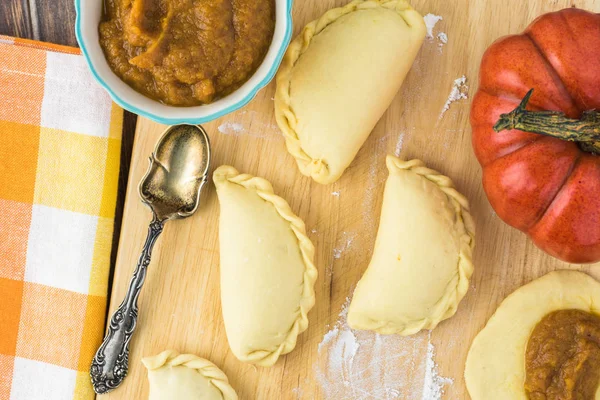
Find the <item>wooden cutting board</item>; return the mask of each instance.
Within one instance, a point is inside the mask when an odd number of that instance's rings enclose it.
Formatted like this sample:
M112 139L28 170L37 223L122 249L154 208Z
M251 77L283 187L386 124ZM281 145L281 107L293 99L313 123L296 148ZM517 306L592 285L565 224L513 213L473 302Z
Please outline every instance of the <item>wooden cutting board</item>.
M567 265L542 253L521 233L503 223L492 210L482 189L480 168L472 152L469 119L470 100L455 101L443 116L439 117L456 78L465 75L468 79L470 98L475 93L480 59L487 46L502 35L519 32L539 14L573 5L600 13L600 1L588 0L413 0L413 6L423 14L431 13L443 16L434 33L445 32L449 42L443 46L438 38L426 41L400 92L341 179L333 185L323 186L300 174L293 159L287 152L273 115L274 83L262 90L248 107L204 126L212 140L213 160L211 170L222 164L231 164L241 171L264 177L272 182L276 193L288 200L292 208L306 223L309 235L316 247L316 260L319 276L316 286L316 305L309 315L310 327L300 336L296 349L271 368L259 368L239 362L229 350L221 314L219 285L218 200L211 180L203 190L199 211L189 219L169 222L158 241L140 300L140 319L132 344L129 376L120 388L100 399L147 399L148 392L146 372L139 359L170 348L206 357L223 369L242 399L319 399L328 398L369 399L421 399L424 360L429 339L436 350L437 374L454 379L454 384L445 386L445 399L468 399L462 375L466 355L472 339L506 296L520 286L552 270L565 268L582 269L600 279L598 268ZM422 335L412 342L414 360L394 389L386 393L363 389L331 392L317 375L327 364L327 350L318 351L318 346L336 323L342 307L368 264L377 228L386 170L384 156L400 149L402 159L420 158L430 166L452 177L457 186L470 200L477 227L475 267L471 288L454 317L442 323L427 337ZM147 231L151 213L138 199L137 186L148 165L147 159L164 127L141 117L138 122L110 307L111 315L123 298ZM296 0L293 12L295 35L307 23L332 7L346 4L345 0ZM383 352L397 352L400 364L404 353L396 347ZM359 350L363 355L375 350L363 345ZM367 368L375 368L379 360L372 359Z

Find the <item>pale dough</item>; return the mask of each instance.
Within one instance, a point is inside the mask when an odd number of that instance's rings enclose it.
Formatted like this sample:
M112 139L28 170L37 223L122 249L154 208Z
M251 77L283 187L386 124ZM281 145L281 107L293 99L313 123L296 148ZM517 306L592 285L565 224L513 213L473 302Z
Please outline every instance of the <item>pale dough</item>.
M422 329L432 329L441 321L454 315L460 301L467 291L473 270L472 257L475 233L467 199L455 189L451 179L427 167L420 160L404 161L389 155L386 160L389 173L385 186L380 222L372 258L367 270L357 285L348 313L348 323L353 329L373 330L383 334L411 335Z
M147 369L150 386L149 400L237 400L238 396L229 383L226 375L215 365L209 361L192 354L180 354L173 350L167 350L155 356L143 358L142 362Z
M574 271L562 270L549 273L516 290L503 301L485 327L475 338L468 353L465 371L465 380L472 400L528 400L524 387L525 377L525 358L528 340L536 325L549 313L560 310L575 309L600 315L600 283L585 273ZM600 387L594 398L600 400Z
M285 137L288 150L295 158L302 173L323 184L331 183L337 180L352 161L360 148L397 93L415 58L425 37L426 29L422 16L412 8L406 0L356 0L343 7L330 10L318 19L308 24L289 46L278 73L275 100L275 114L277 122Z
M213 174L220 205L220 218L219 229L221 289L222 308L226 331L231 350L239 360L264 366L272 366L280 355L288 353L294 349L298 334L307 329L308 323L307 313L315 303L314 284L318 273L313 263L314 246L306 235L304 222L294 214L285 200L274 194L271 184L266 180L246 174L241 174L232 166L221 166Z

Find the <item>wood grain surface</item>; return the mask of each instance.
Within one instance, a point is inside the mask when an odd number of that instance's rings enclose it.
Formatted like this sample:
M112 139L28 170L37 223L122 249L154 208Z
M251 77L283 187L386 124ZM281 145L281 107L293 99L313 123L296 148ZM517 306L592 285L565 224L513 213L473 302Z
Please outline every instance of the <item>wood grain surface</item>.
M0 4L0 34L78 47L74 31L75 15L74 2L70 0L55 0L51 1L41 0L2 0Z
M502 35L519 32L539 14L573 5L600 12L600 1L541 0L533 1L511 0L413 0L413 6L423 14L432 13L443 16L436 29L448 33L448 43L441 48L437 39L426 41L400 92L339 182L323 187L300 174L293 159L287 152L273 116L273 82L243 109L205 126L212 140L213 169L222 164L230 164L243 171L271 180L277 193L288 200L292 208L306 223L309 234L316 247L316 260L319 276L316 286L316 305L309 315L310 328L299 337L297 348L271 368L258 368L239 362L229 351L221 315L219 285L218 203L212 181L205 187L200 208L194 216L185 220L169 222L155 249L140 303L139 325L131 344L130 373L121 388L98 399L146 399L148 392L147 374L139 359L169 348L206 357L223 369L242 399L323 399L325 395L315 375L315 367L319 362L318 344L337 321L341 309L368 264L377 228L386 170L384 160L386 154L395 152L401 140L401 158L420 158L430 166L453 178L456 185L470 200L477 227L475 270L471 288L454 317L442 323L431 333L439 374L453 379L455 383L447 386L443 399L468 399L462 375L466 356L471 341L506 295L525 283L555 269L580 269L600 278L598 268L565 264L542 253L521 233L500 221L491 208L482 189L480 168L472 152L469 122L469 100L454 102L443 117L439 117L455 79L464 75L468 78L470 96L475 92L480 59L487 46ZM133 153L110 310L114 310L123 297L147 231L151 213L138 199L137 186L147 167L147 159L164 127L142 118L138 124ZM343 0L297 0L294 5L295 35L306 24L331 7L344 4ZM397 392L388 398L421 399L416 393ZM360 399L385 398L356 393L339 397ZM419 375L408 369L405 379L418 379Z
M34 39L34 36L32 24L32 17L27 0L12 0L0 2L0 34L32 39Z

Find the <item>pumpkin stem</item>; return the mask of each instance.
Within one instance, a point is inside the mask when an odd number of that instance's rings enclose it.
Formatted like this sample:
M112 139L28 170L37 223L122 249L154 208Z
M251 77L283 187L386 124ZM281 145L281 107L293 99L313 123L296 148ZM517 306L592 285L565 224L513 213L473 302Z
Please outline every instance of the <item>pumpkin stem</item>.
M584 151L600 155L600 113L594 110L587 111L583 112L580 119L572 119L567 117L564 113L556 111L528 111L526 108L534 89L530 89L519 105L512 111L506 114L502 114L497 122L493 127L494 131L499 132L505 130L516 129L527 132L540 134L568 141L577 142Z

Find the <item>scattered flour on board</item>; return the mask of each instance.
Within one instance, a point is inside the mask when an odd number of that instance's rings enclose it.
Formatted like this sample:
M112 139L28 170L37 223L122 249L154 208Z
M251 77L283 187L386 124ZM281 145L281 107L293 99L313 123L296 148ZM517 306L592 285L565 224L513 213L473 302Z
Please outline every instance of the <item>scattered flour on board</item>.
M272 139L276 138L283 139L278 127L276 124L263 122L257 117L258 113L254 111L244 111L240 111L242 115L249 114L251 118L248 129L242 124L238 122L224 122L216 128L221 134L235 136L251 136L257 138L261 138Z
M446 44L448 41L448 37L446 33L445 32L441 32L439 33L438 33L437 37L440 41L441 42L440 45Z
M335 191L330 194L336 197L339 197L340 195L340 191Z
M434 400L441 399L444 390L444 386L451 385L455 382L452 378L440 377L437 371L437 367L434 360L435 356L435 349L430 340L431 333L429 333L429 341L427 347L427 353L425 365L425 373L422 397L423 400L436 399Z
M354 233L349 234L345 231L341 233L344 236L342 240L340 245L336 246L333 251L334 259L338 259L341 258L343 252L349 249L356 236Z
M333 259L331 263L327 266L326 271L326 275L330 277L333 275L333 266L334 268L333 261L340 259L345 251L349 250L354 241L356 237L356 233L353 232L349 233L343 230L342 235L342 239L338 241L338 243L333 250Z
M233 122L225 122L218 127L219 132L223 134L238 134L244 131L244 128L242 124Z
M405 133L400 133L397 140L394 154L396 155L394 156L399 156L402 149Z
M440 120L443 116L449 109L452 103L459 100L468 99L468 90L467 79L465 75L454 80L452 88L450 93L444 105L439 117Z
M448 41L448 35L444 32L440 32L436 35L434 35L434 31L435 27L439 21L443 20L443 17L429 13L429 14L425 15L424 19L426 26L427 31L426 38L431 41L436 38L438 39L438 45L441 49Z
M292 388L292 393L295 395L296 399L296 400L300 400L302 397L304 393L303 389L300 386L293 389Z
M347 298L335 326L325 334L318 348L318 360L314 366L315 374L326 398L336 399L363 400L377 399L382 400L400 399L407 400L440 400L446 386L454 384L452 379L439 376L434 360L435 350L429 333L423 332L407 337L396 335L380 335L372 332L351 330L347 323L347 316L350 299Z
M431 13L429 13L424 16L424 20L426 25L427 31L426 37L429 39L434 39L433 30L439 21L443 20L442 16L435 15Z

